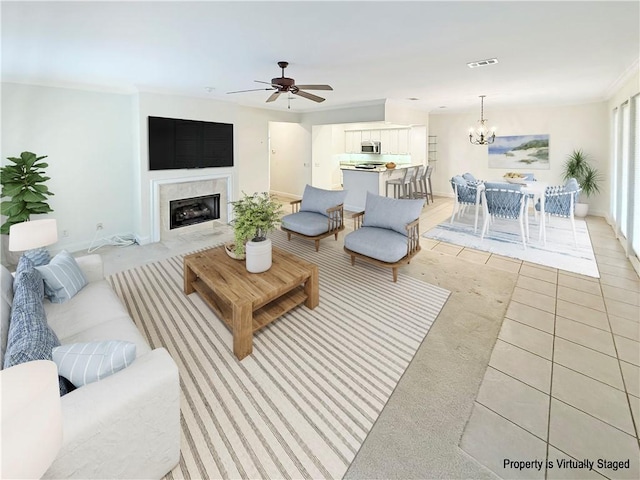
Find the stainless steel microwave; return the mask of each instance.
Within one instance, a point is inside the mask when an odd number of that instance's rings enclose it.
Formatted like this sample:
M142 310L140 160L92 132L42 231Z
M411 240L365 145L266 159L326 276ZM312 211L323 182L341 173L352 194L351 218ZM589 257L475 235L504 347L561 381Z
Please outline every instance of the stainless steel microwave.
M376 141L365 141L361 143L361 153L378 154L380 154L380 142Z

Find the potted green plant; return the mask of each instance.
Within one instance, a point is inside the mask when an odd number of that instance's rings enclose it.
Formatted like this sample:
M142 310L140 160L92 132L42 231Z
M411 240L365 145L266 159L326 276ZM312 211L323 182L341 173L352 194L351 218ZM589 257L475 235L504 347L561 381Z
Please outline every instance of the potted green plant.
M600 192L599 184L602 180L602 176L600 172L589 164L589 156L580 149L576 149L568 155L563 168L563 177L565 181L571 178L575 178L581 187L580 200L584 197L588 198L593 195ZM587 215L589 205L584 201L578 201L575 206L575 216L583 217Z
M46 201L48 196L54 195L44 183L51 178L44 175L44 168L48 167L47 163L40 161L48 156L38 156L31 152L26 151L21 153L20 157L7 157L13 164L0 168L0 184L2 185L1 198L9 197L9 200L3 200L0 205L0 212L7 217L5 221L0 228L0 234L8 234L11 225L29 220L31 215L48 213L53 211Z
M234 218L232 223L234 230L234 239L235 243L234 252L237 258L246 253L247 269L252 272L264 271L271 267L271 241L266 236L270 231L274 230L282 215L282 205L272 196L268 192L256 193L249 195L243 192L242 198L232 203Z

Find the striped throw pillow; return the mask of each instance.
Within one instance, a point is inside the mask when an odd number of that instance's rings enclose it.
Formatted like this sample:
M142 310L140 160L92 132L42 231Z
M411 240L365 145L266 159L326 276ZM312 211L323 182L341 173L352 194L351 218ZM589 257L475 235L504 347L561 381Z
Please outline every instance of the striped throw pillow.
M45 289L45 294L52 303L63 303L69 300L83 288L87 284L87 280L73 257L65 249L54 257L49 264L36 267L44 279Z
M98 381L123 369L131 364L136 359L136 345L132 343L118 340L109 340L84 343L78 343L59 346L53 349L53 360L58 366L59 375L67 379L77 387Z

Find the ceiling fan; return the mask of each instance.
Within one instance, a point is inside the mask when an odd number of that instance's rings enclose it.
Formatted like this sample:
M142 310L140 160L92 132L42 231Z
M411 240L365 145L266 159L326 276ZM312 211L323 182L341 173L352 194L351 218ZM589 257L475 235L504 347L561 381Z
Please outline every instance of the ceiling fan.
M271 82L267 82L255 80L258 83L262 83L270 85L270 88L255 89L227 92L229 94L263 90L277 90L267 98L266 102L273 102L283 93L288 93L300 96L316 102L322 102L326 99L302 90L333 90L332 86L326 85L309 84L307 85L296 85L294 79L292 78L285 77L284 72L285 68L288 66L288 62L279 60L278 65L282 70L282 77L271 78Z

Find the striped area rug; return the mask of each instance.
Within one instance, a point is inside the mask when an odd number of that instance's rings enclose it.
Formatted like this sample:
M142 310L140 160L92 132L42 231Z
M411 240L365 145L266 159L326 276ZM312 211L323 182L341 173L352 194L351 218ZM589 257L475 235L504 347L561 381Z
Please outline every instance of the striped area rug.
M181 380L181 408L182 444L180 463L166 478L341 478L347 469L447 299L448 291L401 274L397 283L393 284L390 270L361 263L351 266L347 255L333 245L321 245L320 252L315 252L313 243L297 239L287 242L283 232L273 232L272 237L274 244L318 265L320 274L320 305L314 310L299 306L255 335L253 354L240 362L232 354L232 335L195 292L187 297L183 293L182 255L109 276L110 282L153 348L164 346L178 364Z

